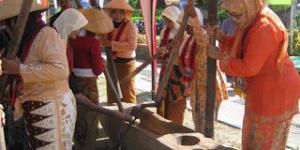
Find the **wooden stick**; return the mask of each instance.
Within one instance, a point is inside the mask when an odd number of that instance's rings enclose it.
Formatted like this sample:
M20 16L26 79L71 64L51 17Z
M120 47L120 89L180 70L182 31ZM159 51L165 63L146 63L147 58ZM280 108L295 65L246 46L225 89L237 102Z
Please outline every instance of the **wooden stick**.
M215 108L216 88L216 60L208 57L207 60L207 84L206 95L207 95L206 99L206 103L205 122L205 126L204 133L205 137L212 138L214 137L214 130L215 112ZM209 22L211 26L217 24L217 0L211 0L207 3L209 4L209 8L208 12L209 16ZM210 43L213 44L215 44L215 39L210 39Z
M10 47L8 47L7 52L6 58L15 58L19 48L20 43L24 33L24 31L27 21L30 11L33 1L34 0L26 0L28 1L23 1L21 8L20 13L17 18L17 21L14 27L12 41L11 39ZM8 76L6 75L1 78L0 91L1 91L0 95L1 99L2 99L5 92L5 88L7 87L8 83ZM0 137L1 149L5 150L5 138L3 134L3 128L1 124L0 130L1 134Z
M17 21L14 27L13 34L14 36L11 41L11 45L8 49L7 52L7 58L15 58L18 51L19 46L22 38L23 36L24 31L27 21L30 11L33 1L34 0L25 0L27 1L23 1L19 16L18 15Z
M89 108L89 110L102 114L116 118L124 121L131 122L133 119L133 117L128 114L121 112L115 111L108 109L105 108L101 106L99 106L91 102L87 101L76 100L77 104L84 106L88 108Z
M121 82L119 83L123 83L132 78L142 71L144 69L156 59L156 58L161 54L157 53L155 55L149 58L142 64L132 72L131 73L127 75L119 81Z
M111 77L111 76L108 71L108 68L105 66L104 74L107 82L109 86L114 98L116 101L117 105L119 109L119 111L123 112L124 110L123 106L122 105L121 99L117 92L116 88Z
M179 42L171 44L173 45L172 50L170 55L170 59L167 65L165 74L163 74L162 79L159 85L155 101L156 101L157 105L157 107L160 107L162 100L163 94L164 96L164 91L166 87L170 77L172 71L176 60L178 56L181 43L182 43L185 31L189 17L187 14L188 13L184 13L183 21L182 22L179 31L176 36L174 41L172 42Z
M6 52L7 52L5 57L10 59L15 58L18 51L21 40L23 36L24 31L27 21L30 11L33 1L34 0L25 0L27 1L23 1L21 8L20 13L17 18L17 20L15 25L13 28L12 33L13 37L11 38L10 45L7 49ZM8 75L2 75L1 79L0 80L0 97L2 100L5 92L5 90L8 84Z
M114 84L113 85L117 91L118 94L121 100L123 98L120 86L120 84L117 74L115 63L113 58L112 51L110 47L107 47L107 61L108 67L106 67L110 70L108 70L110 74L110 76Z

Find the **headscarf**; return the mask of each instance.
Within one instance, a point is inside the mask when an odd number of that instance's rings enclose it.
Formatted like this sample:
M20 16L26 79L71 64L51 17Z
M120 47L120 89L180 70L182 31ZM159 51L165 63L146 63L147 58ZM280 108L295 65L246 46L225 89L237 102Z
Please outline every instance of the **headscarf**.
M228 11L232 11L241 13L245 15L246 16L245 21L244 19L246 25L250 25L251 23L256 17L260 11L264 8L266 3L265 0L223 0L222 5L221 7L226 10Z
M179 0L164 0L166 5L169 6L174 5L175 3L175 5L179 4Z
M163 16L167 18L172 21L175 25L175 26L179 25L177 23L177 19L180 13L180 9L178 7L174 6L169 6L167 7L163 10L162 15Z
M266 0L223 0L222 7L226 10L237 11L243 13L245 13L246 17L247 25L249 26L255 19L261 13L265 14L269 14L271 16L275 19L275 23L280 29L284 34L284 39L282 43L280 51L276 61L277 67L280 73L281 72L282 72L284 64L284 59L286 56L286 51L288 47L288 34L285 27L277 15L270 9L266 7ZM235 39L234 44L232 50L232 55L233 57L236 53L239 46L237 45L241 44L242 40L245 35L247 31L242 30L238 30Z
M83 16L83 14L76 10L72 8L68 8L70 9L66 9L57 19L54 23L54 26L61 37L62 38L67 41L70 33L74 31L78 30L83 27L88 23L87 19Z

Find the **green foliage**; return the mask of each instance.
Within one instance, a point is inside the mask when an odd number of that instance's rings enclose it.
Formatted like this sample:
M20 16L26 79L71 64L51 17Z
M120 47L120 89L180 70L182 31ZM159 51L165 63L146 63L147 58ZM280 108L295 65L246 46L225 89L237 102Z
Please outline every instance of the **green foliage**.
M138 4L138 0L129 0L129 4L136 9Z
M140 8L140 6L138 6L139 2L138 4L138 0L129 0L129 4L134 8L134 11L131 18L132 21L136 21L141 20L143 19L142 12ZM157 7L156 14L156 20L158 21L162 19L161 15L163 10L163 8L159 7Z
M299 27L300 25L300 10L297 10L295 20L297 27Z
M293 32L293 40L292 38L293 42L293 45L289 45L292 46L293 50L291 53L292 55L296 56L300 56L300 31L299 29L295 29L291 32Z
M226 19L229 17L227 13L225 13L227 12L223 10L219 10L218 13L218 18L220 22L224 22L222 21Z
M297 28L293 30L293 40L292 38L293 42L293 51L290 53L293 55L300 56L300 28L299 30L300 26L300 10L297 10L295 19L296 25Z

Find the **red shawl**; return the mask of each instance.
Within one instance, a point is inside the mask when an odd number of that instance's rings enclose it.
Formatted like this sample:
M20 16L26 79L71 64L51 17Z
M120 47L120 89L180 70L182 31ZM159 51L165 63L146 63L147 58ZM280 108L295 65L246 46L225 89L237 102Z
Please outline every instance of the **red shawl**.
M111 41L120 41L120 39L123 34L125 29L129 22L130 21L125 21L122 23L121 24L118 28L119 29L114 39L113 37L112 32L108 34L108 40ZM113 56L115 57L117 53L118 52L113 52Z

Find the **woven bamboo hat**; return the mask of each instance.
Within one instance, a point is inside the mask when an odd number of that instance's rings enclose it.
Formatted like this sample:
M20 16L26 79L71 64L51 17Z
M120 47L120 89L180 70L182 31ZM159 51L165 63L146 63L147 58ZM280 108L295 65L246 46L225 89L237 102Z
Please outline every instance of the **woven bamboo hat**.
M19 15L23 0L5 0L2 2L0 2L0 20L3 20L14 17L18 15ZM41 10L45 10L48 9L48 4L43 5L35 3L33 3L30 12L32 12Z
M94 8L91 8L87 9L80 9L79 11L85 16L88 21L88 24L83 28L86 29L88 31L98 34L107 34L114 30L113 22L112 21L110 17L102 10L101 10Z
M131 13L135 10L124 0L113 0L111 1L104 6L104 9L108 10L109 14L111 14L111 10L114 9L120 9L125 11L126 12L126 16L129 17L133 14Z

